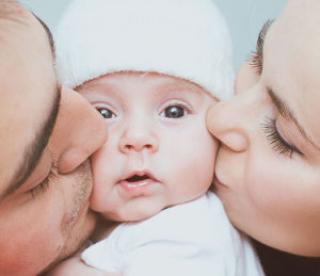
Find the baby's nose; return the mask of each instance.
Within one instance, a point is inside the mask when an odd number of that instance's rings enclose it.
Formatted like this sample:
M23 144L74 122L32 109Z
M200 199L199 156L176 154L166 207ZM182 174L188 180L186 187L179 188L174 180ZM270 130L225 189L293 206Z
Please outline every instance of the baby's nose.
M159 143L158 145L158 140L155 135L156 134L151 133L151 131L146 129L137 129L131 128L127 130L126 130L120 140L119 147L121 152L125 153L136 152L146 150L152 153L156 152L158 149Z

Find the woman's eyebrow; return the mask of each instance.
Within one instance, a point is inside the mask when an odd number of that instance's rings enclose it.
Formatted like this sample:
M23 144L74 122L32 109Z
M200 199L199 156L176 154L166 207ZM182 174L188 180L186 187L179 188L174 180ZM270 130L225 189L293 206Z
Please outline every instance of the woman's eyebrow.
M262 65L258 67L259 71L258 73L260 74L262 73L263 65L263 53L265 38L268 32L268 31L273 23L273 20L267 20L263 25L259 33L257 41L256 46L255 58L258 60L258 64Z
M320 151L320 147L316 145L316 144L307 133L298 120L294 113L289 107L274 91L274 90L269 87L267 87L267 91L273 103L282 117L286 119L291 120L296 126L300 133L305 139L309 143L319 151Z

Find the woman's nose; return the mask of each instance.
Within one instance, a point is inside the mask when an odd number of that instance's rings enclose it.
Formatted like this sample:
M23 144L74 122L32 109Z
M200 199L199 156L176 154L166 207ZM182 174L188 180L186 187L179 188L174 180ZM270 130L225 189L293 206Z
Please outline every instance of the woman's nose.
M146 150L152 153L156 152L158 150L159 144L155 134L152 131L152 127L148 124L127 123L128 124L121 137L119 143L119 148L122 153L138 152Z
M102 118L99 114L81 95L70 89L62 88L61 93L61 99L59 112L54 130L49 143L54 158L57 162L59 171L61 173L68 173L72 171L88 159L89 156L105 143L107 133L105 124Z
M254 108L253 103L244 93L239 95L238 95L229 100L224 102L220 102L209 109L207 116L207 126L209 130L222 144L226 146L232 150L237 152L241 152L247 150L250 141L249 136L250 138L251 125L254 118L253 110Z

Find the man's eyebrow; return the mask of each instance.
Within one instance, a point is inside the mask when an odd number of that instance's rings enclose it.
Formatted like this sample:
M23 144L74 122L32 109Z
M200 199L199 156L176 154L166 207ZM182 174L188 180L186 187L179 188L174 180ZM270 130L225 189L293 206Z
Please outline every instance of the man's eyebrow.
M253 55L253 59L251 62L251 64L252 66L257 68L258 72L256 72L260 75L262 73L263 65L264 57L263 59L263 54L265 38L268 32L268 31L273 23L273 20L267 20L263 25L263 26L260 31L258 37L256 44L256 50Z
M319 151L320 151L320 147L316 145L316 144L307 133L300 123L299 122L297 118L289 107L274 91L274 90L267 86L267 90L270 97L273 103L276 107L281 116L292 121L296 126L300 133L307 141L308 142Z
M60 95L60 90L57 86L57 92L55 98L51 107L49 115L44 122L44 124L35 136L34 140L27 146L22 158L22 163L18 169L14 172L12 179L9 183L8 188L0 196L0 200L5 197L19 189L26 180L32 173L38 164L41 158L42 154L48 143L51 134L55 125L56 119L59 111L61 94Z

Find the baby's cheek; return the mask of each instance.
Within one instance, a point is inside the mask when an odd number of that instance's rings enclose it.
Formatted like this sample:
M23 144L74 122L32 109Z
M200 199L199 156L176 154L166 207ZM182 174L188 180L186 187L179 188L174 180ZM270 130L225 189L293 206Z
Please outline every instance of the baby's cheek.
M204 146L207 150L204 149L205 154L207 155L206 159L211 163L212 167L213 168L214 168L216 159L220 145L219 141L215 137L211 135L207 129L206 130L206 143L204 143Z
M193 148L193 152L195 156L193 155L191 167L194 168L189 171L192 171L194 175L194 181L201 183L207 188L211 185L213 178L215 167L215 162L218 151L219 144L216 139L214 139L209 133L205 133L207 134L202 135L202 139L197 140L199 141L197 146ZM194 150L196 147L196 151Z
M211 148L212 148L211 152L213 159L214 160L215 160L220 146L218 145L220 145L217 139L211 136L210 135L211 143Z
M102 201L103 196L106 192L107 191L103 191L107 188L104 184L105 172L105 165L104 167L105 159L104 161L105 152L104 148L102 148L92 155L91 159L91 163L93 178L93 187L90 202L90 208L96 211L101 211L102 207L101 204L102 206L103 199Z
M112 154L110 151L110 145L108 148L107 142L106 144L91 156L91 167L92 169L94 186L98 185L96 184L102 182L103 182L105 177L109 170L109 167L113 164L110 164L112 160L110 160L110 156L112 156Z

